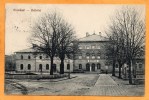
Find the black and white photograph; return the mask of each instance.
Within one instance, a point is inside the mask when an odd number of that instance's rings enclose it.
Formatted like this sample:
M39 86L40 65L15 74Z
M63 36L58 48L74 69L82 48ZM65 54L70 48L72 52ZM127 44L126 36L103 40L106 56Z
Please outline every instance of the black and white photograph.
M23 4L7 3L5 6L5 67L4 75L5 79L4 85L6 86L4 91L6 95L17 95L54 96L145 96L145 48L146 20L145 16L146 12L145 5L141 4Z

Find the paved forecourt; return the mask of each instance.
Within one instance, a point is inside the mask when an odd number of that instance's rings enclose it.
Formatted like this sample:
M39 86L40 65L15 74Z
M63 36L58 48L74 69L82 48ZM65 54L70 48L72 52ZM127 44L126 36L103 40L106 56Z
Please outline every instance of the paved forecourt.
M92 95L107 96L131 96L140 95L138 94L137 94L131 91L131 89L135 88L136 87L138 86L134 85L126 85L120 84L120 85L115 82L111 77L109 74L101 74L97 81L95 85L91 88L90 89L85 95Z

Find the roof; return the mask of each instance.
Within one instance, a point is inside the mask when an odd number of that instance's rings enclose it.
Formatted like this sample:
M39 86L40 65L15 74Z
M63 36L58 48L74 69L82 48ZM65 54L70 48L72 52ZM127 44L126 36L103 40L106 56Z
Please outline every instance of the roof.
M34 52L36 51L32 48L27 48L29 49L25 49L18 51L15 52L17 53L25 53L30 52Z
M79 41L84 41L82 42L89 41L106 41L108 40L104 37L100 35L94 34L93 35L89 35L85 37L79 39Z

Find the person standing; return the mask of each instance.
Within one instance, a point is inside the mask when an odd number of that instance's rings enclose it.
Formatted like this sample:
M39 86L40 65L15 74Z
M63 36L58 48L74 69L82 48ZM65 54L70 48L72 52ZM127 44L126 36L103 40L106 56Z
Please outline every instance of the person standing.
M106 65L105 64L106 74L108 74L108 66Z

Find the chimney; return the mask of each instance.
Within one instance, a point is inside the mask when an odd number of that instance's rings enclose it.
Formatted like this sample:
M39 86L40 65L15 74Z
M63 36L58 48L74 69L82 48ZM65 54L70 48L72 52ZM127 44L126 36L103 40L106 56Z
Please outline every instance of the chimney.
M93 36L94 35L96 35L94 30Z
M90 36L89 35L88 31L87 33L86 31L86 37Z
M101 32L99 32L99 36L101 36Z

